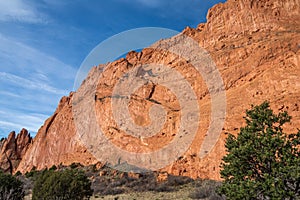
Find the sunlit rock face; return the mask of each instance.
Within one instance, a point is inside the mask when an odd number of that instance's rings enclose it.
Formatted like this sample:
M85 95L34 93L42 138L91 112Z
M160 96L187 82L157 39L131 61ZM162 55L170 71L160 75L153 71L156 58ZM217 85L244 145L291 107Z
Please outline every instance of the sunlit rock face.
M151 107L158 105L164 107L166 116L162 128L148 137L140 137L131 135L119 127L113 116L111 105L113 89L123 74L140 66L154 63L167 66L178 71L190 84L192 89L195 93L199 107L199 124L196 133L186 151L174 161L160 170L177 175L214 179L220 179L219 168L221 160L225 153L224 143L228 132L238 135L239 129L244 123L243 117L246 109L250 108L252 104L259 104L266 100L270 101L271 106L275 112L286 109L292 117L292 122L285 127L286 132L296 132L296 127L300 128L300 82L299 78L300 70L299 60L300 56L299 46L300 36L300 0L229 0L225 3L216 5L210 9L207 15L207 23L201 24L196 28L187 28L181 33L191 38L207 51L221 75L226 93L226 111L225 122L218 139L213 147L204 157L200 157L199 153L207 134L211 122L212 98L205 80L194 68L191 62L169 51L163 51L160 47L170 44L176 44L176 37L160 41L139 53L131 52L124 58L107 64L92 68L87 78L76 92L62 98L55 113L44 124L38 132L33 142L22 150L21 162L13 167L13 171L27 172L34 167L38 169L61 164L68 165L74 162L79 162L85 165L94 164L101 160L82 139L83 133L76 132L80 126L87 122L91 123L89 127L99 126L109 142L126 152L145 153L158 150L174 141L180 127L180 118L182 114L182 109L178 97L168 88L151 81L134 91L128 105L128 111L133 122L140 126L147 126L151 124ZM78 122L73 107L81 103L95 110L95 116L91 116L84 122ZM3 161L2 167L9 171L8 161ZM139 75L151 75L150 71L139 71ZM190 51L189 47L183 47L182 52ZM102 152L104 156L108 154L108 150ZM83 112L80 106L76 111ZM4 154L2 145L2 159ZM101 145L98 149L101 153Z

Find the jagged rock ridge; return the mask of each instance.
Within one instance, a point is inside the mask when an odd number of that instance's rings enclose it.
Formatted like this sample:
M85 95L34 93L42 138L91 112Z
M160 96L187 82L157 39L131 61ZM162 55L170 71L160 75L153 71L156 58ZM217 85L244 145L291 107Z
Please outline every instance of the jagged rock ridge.
M22 129L19 134L18 133L16 137L16 133L14 131L9 134L7 138L3 138L0 143L0 166L2 171L12 173L18 166L20 162L25 154L27 150L32 143L32 138L26 129Z

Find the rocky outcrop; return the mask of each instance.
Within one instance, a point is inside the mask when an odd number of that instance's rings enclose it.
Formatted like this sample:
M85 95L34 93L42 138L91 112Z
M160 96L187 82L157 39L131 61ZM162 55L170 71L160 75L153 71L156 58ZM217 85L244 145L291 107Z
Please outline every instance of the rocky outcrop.
M225 3L221 3L214 6L208 11L207 18L207 23L203 24L199 24L197 28L192 30L197 32L197 38L201 46L206 48L213 45L222 45L222 41L235 40L239 38L243 38L247 35L251 35L258 32L277 32L277 34L290 31L295 32L299 26L299 15L300 9L299 4L300 4L299 0L229 0ZM202 31L202 35L198 33ZM263 34L260 38L264 38Z
M196 28L187 28L182 32L193 39L208 51L222 77L226 93L226 118L222 132L214 148L203 159L198 156L201 145L205 138L209 126L211 114L211 98L204 80L200 76L193 78L196 73L189 61L181 58L170 52L162 51L159 47L169 45L176 45L177 37L159 42L139 53L130 52L127 57L111 63L92 68L87 78L76 93L71 93L69 97L63 97L53 116L48 119L38 132L33 143L27 151L17 169L23 172L28 171L34 166L40 169L60 164L70 164L74 162L79 162L86 165L95 163L98 161L80 141L76 129L73 112L74 103L90 101L89 95L94 95L96 101L93 105L96 109L96 120L100 125L106 137L116 146L129 152L148 152L156 150L169 143L175 139L179 124L180 109L176 95L166 88L153 83L146 84L135 92L128 109L135 123L142 126L150 125L151 121L148 115L150 107L158 102L163 106L167 106L166 115L170 120L156 135L146 138L134 137L121 131L112 117L111 103L113 88L119 78L127 71L146 64L154 63L167 65L185 75L186 79L191 81L191 85L197 96L200 112L200 126L190 148L172 164L161 170L177 175L215 179L220 179L219 172L221 159L225 153L224 143L228 132L237 134L243 123L244 111L250 108L251 104L259 104L266 100L270 101L272 107L276 112L283 109L288 111L293 118L291 123L284 128L288 132L296 132L296 127L300 128L300 110L299 106L300 92L300 83L299 79L300 69L299 61L300 57L299 45L300 37L300 0L229 0L225 3L217 5L210 9L207 16L207 23L201 24ZM81 99L73 97L79 93L84 94ZM89 84L96 81L96 88L91 88ZM101 74L103 67L107 67L105 72ZM89 118L80 125L89 122ZM189 52L187 48L182 52Z
M13 173L15 171L26 152L32 142L32 139L30 135L26 129L22 129L19 134L18 133L16 137L16 133L14 131L9 134L7 138L2 139L0 143L0 162L1 170L5 172Z
M39 130L35 138L32 146L28 149L23 157L22 161L16 170L23 172L30 171L33 167L39 170L40 169L49 168L54 165L69 165L73 163L80 163L84 165L96 164L95 160L91 154L80 143L75 134L75 128L72 115L72 99L73 93L70 93L70 97L63 97L60 101L58 106L55 112L51 117L46 120L44 124Z

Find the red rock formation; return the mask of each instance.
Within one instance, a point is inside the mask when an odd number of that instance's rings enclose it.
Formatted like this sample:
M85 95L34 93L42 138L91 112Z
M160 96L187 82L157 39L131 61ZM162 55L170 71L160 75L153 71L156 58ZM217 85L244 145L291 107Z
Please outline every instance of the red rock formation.
M95 160L80 143L75 136L75 129L73 121L72 112L72 107L71 100L73 95L71 92L69 97L63 97L60 101L58 107L53 115L45 121L44 125L40 128L35 138L34 137L33 145L28 149L21 162L17 170L23 172L30 171L34 167L37 169L49 168L54 165L69 165L73 163L80 163L85 165L94 164L96 163Z
M207 16L207 23L199 25L196 29L187 28L182 32L191 37L209 52L212 58L221 74L226 90L227 111L224 128L220 137L214 148L207 156L202 159L197 156L209 125L211 108L210 97L206 86L201 77L191 84L199 98L201 126L189 150L175 162L162 170L178 175L216 179L220 179L219 172L220 161L225 152L224 144L227 132L237 134L239 129L243 124L244 111L250 108L250 104L258 104L268 99L275 112L281 109L286 109L293 118L291 123L285 127L287 132L296 132L296 127L300 128L300 112L299 108L300 90L300 83L299 79L300 69L299 61L300 57L299 45L300 37L300 0L229 0L225 3L217 5L210 9ZM139 53L132 52L128 54L126 58L107 64L107 70L99 77L102 66L92 68L88 77L77 92L88 95L92 92L89 84L93 81L98 80L97 91L100 95L95 106L102 109L97 109L97 119L106 135L115 145L128 151L146 152L159 148L172 140L177 129L176 123L173 128L167 126L158 134L144 141L125 134L118 130L115 123L111 118L110 99L112 88L116 81L126 70L148 63L158 63L170 66L190 77L195 74L188 61L179 58L171 53L161 52L157 47L176 42L176 37L168 40L161 41ZM38 132L33 144L27 151L17 169L24 172L35 166L39 169L50 167L54 164L79 162L83 164L90 164L98 162L79 141L75 131L74 117L72 113L72 105L75 96L71 93L69 97L63 97L53 116L48 119ZM133 99L129 107L132 117L137 124L144 125L149 123L148 109L156 101L171 105L168 116L178 117L173 111L179 106L172 92L163 87L149 84L135 92L137 98ZM85 101L84 95L83 98L75 101ZM149 103L149 94L153 101Z
M1 169L5 172L13 173L18 166L21 160L25 154L30 145L31 145L32 139L30 135L26 129L22 129L20 133L16 136L14 131L9 134L8 138L3 139L0 143L0 163Z

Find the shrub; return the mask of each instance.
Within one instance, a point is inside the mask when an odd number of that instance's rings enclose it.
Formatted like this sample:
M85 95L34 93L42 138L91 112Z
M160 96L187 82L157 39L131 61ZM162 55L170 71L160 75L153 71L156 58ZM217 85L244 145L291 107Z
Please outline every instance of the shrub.
M9 174L6 174L1 171L0 172L0 199L3 200L19 200L24 198L23 183L15 177Z
M170 192L175 190L174 188L166 184L162 183L160 184L154 185L154 188L152 184L152 189L150 186L149 190L151 191L160 192Z
M84 166L79 163L72 162L74 163L71 163L69 167L72 169L76 169L77 168L82 167Z
M170 186L178 186L187 184L193 181L194 180L189 177L183 176L179 176L169 175L167 180L167 184Z
M34 177L38 172L36 169L35 165L31 170L30 172L26 172L25 174L26 178Z
M70 200L68 199L76 200L89 199L93 192L91 188L91 183L83 171L72 169L65 169L67 170L60 171L46 170L41 173L37 178L34 184L33 191L32 199L35 200L45 199L50 200L60 199L61 200Z
M124 193L125 190L123 188L115 187L107 187L102 193L102 195L115 195Z
M15 174L15 176L21 176L23 174L19 171L18 170Z
M223 159L221 177L225 180L220 188L219 192L226 195L230 199L294 199L300 197L300 133L300 129L297 134L290 134L288 135L283 132L282 126L286 123L290 121L291 117L285 112L281 112L276 115L269 107L269 102L264 103L251 109L246 111L246 126L241 128L237 137L230 134L226 141L225 147L228 153Z
M203 180L196 184L196 186L197 188L188 196L192 199L201 199L206 198L210 200L213 200L224 199L223 197L219 196L216 192L217 188L220 186L220 182L215 181L211 180Z
M53 166L48 169L54 171L56 170L57 170L57 169L56 165L51 165Z

